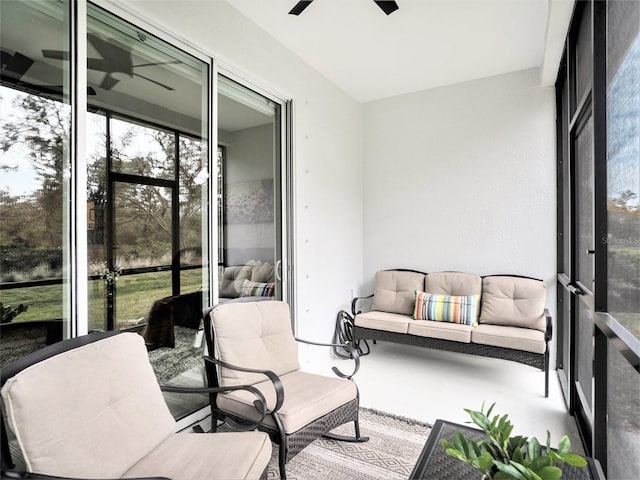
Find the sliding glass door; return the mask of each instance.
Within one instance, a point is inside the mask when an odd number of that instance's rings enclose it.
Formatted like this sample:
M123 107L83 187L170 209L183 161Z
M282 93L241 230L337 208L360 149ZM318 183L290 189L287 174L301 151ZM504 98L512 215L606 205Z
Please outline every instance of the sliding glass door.
M283 244L282 240L283 214L282 204L283 192L282 186L281 105L227 77L220 75L218 79L218 134L220 175L219 188L220 209L219 214L219 301L224 302L238 297L261 296L283 299Z
M285 196L287 181L284 110L287 103L255 87L250 88L231 72L213 78L214 60L153 27L128 22L135 17L114 4L115 13L88 2L0 0L2 63L0 93L2 140L0 151L0 300L2 307L0 354L3 365L32 350L86 331L119 329L138 333L144 338L154 370L161 381L202 386L201 311L215 302L243 296L265 296L290 300L287 280ZM205 405L209 398L195 396L185 402L171 395L166 398L176 418ZM212 115L218 115L218 132L213 131ZM212 160L212 146L217 149L217 159Z

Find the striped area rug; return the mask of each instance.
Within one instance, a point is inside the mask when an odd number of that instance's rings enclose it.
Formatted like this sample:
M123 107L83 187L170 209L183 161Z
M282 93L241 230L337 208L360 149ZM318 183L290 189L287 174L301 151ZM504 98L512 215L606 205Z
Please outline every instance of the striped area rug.
M361 408L360 413L361 435L371 437L368 443L350 443L321 438L305 448L287 464L287 479L292 480L382 480L407 479L414 467L429 435L430 425L421 422L373 410ZM280 479L277 456L278 448L275 444L267 479ZM344 435L354 435L353 422L337 428L334 432Z

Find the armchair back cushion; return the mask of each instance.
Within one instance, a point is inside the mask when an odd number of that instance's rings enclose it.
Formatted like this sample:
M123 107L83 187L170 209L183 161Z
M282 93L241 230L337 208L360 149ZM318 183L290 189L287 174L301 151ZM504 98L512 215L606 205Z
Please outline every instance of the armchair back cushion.
M408 315L412 315L414 310L415 300L415 290L424 290L424 283L425 275L417 272L396 270L378 271L375 277L375 286L374 293L373 310Z
M425 292L432 294L438 294L459 296L480 295L482 292L482 278L477 275L460 272L434 272L426 275L425 282Z
M143 338L136 333L122 333L54 356L29 367L7 380L1 391L7 421L20 447L27 470L33 472L44 472L57 476L84 477L90 472L97 478L113 478L122 476L138 461L174 432L175 422L167 407L148 359Z
M280 376L300 369L297 346L292 330L288 304L280 301L260 301L262 302L228 303L219 305L211 311L211 322L215 339L216 357L220 360L235 366L272 371ZM267 380L264 375L219 367L220 386L227 386L258 383Z
M479 323L530 328L545 332L546 324L544 312L546 299L546 286L543 281L534 279L510 276L488 276L483 279L483 285L482 308Z

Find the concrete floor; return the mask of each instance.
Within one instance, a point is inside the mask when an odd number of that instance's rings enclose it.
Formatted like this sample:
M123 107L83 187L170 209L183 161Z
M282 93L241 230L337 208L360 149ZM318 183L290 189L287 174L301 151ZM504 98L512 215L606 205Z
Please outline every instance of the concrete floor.
M537 437L543 445L546 441L547 429L551 434L551 444L556 446L561 436L567 434L572 442L572 450L578 453L583 452L575 421L567 412L555 370L550 372L549 398L544 398L544 373L531 367L508 361L383 342L373 346L371 354L362 357L360 370L354 378L359 388L361 406L375 409L432 423L439 418L463 424L470 420L464 408L479 410L483 401L488 406L495 402L494 413L508 414L514 427L514 434ZM317 373L332 374L330 367L335 365L346 373L353 371L353 361L329 358L325 348L302 346L299 351L302 370Z

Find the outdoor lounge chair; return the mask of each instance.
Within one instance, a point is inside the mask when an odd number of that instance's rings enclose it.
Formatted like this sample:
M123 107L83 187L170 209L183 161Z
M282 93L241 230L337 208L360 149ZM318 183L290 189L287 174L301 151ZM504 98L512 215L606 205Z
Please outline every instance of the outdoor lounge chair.
M2 421L2 478L79 478L83 479L132 478L170 478L174 480L257 479L264 475L271 455L272 447L267 435L261 432L201 433L175 433L176 424L168 409L149 361L143 338L137 334L112 331L93 334L60 342L33 353L3 369L1 373ZM249 386L240 386L232 390L243 390L253 396L258 420L264 416L266 400L257 390ZM200 393L227 391L232 389L165 387L166 391Z
M251 385L260 390L267 400L268 414L262 421L256 414L250 397L239 391L211 395L212 416L220 420L260 422L259 429L269 434L273 441L279 445L279 466L281 478L286 478L285 464L306 446L321 436L327 436L338 440L358 442L368 441L367 437L361 437L358 418L359 400L358 389L352 378L359 368L359 356L349 347L355 366L353 373L347 376L333 366L333 370L340 379L301 372L298 359L297 342L329 347L334 345L302 341L293 337L288 304L280 301L255 301L221 304L204 312L205 332L210 357L204 357L209 385L226 387L243 384ZM332 429L352 421L355 427L355 437L348 437L329 434Z

